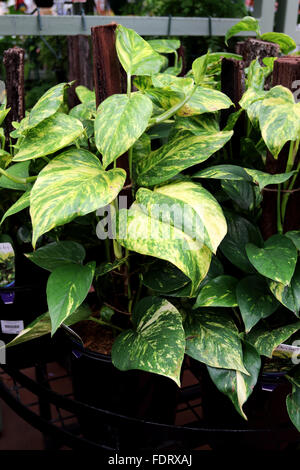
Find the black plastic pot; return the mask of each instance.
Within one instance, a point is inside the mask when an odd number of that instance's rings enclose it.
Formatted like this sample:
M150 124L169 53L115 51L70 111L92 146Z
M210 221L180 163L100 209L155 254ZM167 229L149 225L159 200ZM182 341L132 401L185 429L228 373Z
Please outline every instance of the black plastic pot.
M173 381L161 376L137 370L123 372L114 367L110 357L87 350L74 340L69 338L69 345L72 351L71 356L71 368L75 399L90 406L97 407L122 415L158 423L173 424L175 419L178 387ZM133 428L124 429L117 425L104 424L95 418L79 416L79 420L83 436L88 439L112 447L126 450L130 449L141 450L152 449L159 444L155 435L149 433L146 427L138 432Z

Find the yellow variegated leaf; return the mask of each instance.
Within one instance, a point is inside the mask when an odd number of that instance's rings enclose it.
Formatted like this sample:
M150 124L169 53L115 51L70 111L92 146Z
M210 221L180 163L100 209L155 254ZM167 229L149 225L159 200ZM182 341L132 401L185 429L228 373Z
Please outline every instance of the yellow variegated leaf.
M182 318L179 312L171 303L164 299L157 297L146 297L140 301L134 310L132 317L133 329L125 331L118 336L114 342L112 353L112 359L113 363L118 369L123 370L138 369L162 375L173 379L179 387L181 367L184 358L185 340L184 331L182 325Z
M68 84L66 83L61 83L49 89L38 101L34 106L31 111L29 115L27 124L26 131L36 126L41 122L58 111L60 107L63 102L64 95L64 91Z
M56 226L66 224L78 216L82 216L108 204L115 199L125 182L126 174L124 170L120 169L104 170L98 158L87 150L79 149L71 149L54 158L40 173L32 189L31 194L30 210L33 227L33 245L35 245L38 238Z
M180 269L192 282L192 296L197 290L201 282L206 275L210 266L211 256L211 251L201 242L196 240L182 230L173 226L166 213L163 221L160 215L157 211L155 207L145 206L145 194L143 194L143 199L141 205L139 202L139 195L137 194L137 203L134 203L129 210L122 209L119 213L117 236L120 244L130 250L140 253L169 261Z
M103 156L103 164L104 168L124 153L135 143L145 130L151 116L153 107L150 99L138 92L133 94L129 97L125 95L117 94L110 97L101 103L98 109L95 124L95 138L96 146Z
M184 225L185 232L202 241L209 249L215 253L219 245L225 236L227 231L227 224L221 208L213 196L205 189L201 185L186 181L159 187L153 193L153 203L170 204L173 208L177 207L178 218L178 222L175 217L174 224L176 226L176 222L182 223L180 228ZM142 189L138 192L141 194L147 190L148 194L150 190ZM158 194L158 198L154 197ZM142 203L142 200L138 200Z
M152 186L168 180L179 173L183 170L204 161L221 148L229 141L233 133L231 130L226 132L204 133L200 135L181 135L173 139L165 145L158 149L152 152L142 160L138 161L136 168L137 180L137 184L145 186Z
M118 57L123 67L128 74L133 75L151 75L159 72L165 61L164 58L153 49L150 44L141 37L133 30L118 24L116 35L116 46Z
M22 142L17 154L14 157L13 161L25 161L49 155L69 145L73 142L83 133L84 129L82 123L74 117L57 112L40 123L28 131Z

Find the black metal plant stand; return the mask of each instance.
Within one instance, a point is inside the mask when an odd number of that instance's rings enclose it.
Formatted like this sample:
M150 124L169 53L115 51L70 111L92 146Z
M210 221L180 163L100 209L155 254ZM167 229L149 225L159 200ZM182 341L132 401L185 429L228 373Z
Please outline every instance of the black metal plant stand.
M190 451L206 444L212 446L220 444L232 447L233 443L252 436L258 439L263 436L271 440L290 437L295 441L295 429L283 427L272 429L213 429L206 424L202 417L201 386L198 376L194 374L192 384L182 388L179 395L176 419L181 425L169 425L154 423L119 415L113 412L92 407L73 399L71 378L67 372L51 377L51 369L53 363L40 362L35 365L35 378L30 377L27 369L22 370L2 365L0 371L0 397L22 418L45 435L45 449L58 449L63 446L78 450L100 450L109 454L121 450L117 447L110 447L102 443L87 440L81 434L78 418L84 415L99 419L99 423L107 426L111 425L123 429L132 429L137 433L146 431L161 443L161 451ZM63 383L68 385L68 392L63 394L58 391ZM187 363L185 373L192 374ZM33 397L28 403L28 396ZM297 441L300 443L300 433Z

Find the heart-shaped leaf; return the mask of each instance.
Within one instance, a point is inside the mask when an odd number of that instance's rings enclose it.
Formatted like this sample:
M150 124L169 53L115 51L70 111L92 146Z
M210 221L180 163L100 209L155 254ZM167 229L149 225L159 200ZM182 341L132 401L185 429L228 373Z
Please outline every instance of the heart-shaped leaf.
M192 294L196 291L208 271L211 258L211 252L203 243L198 241L191 237L182 230L174 227L170 221L170 214L166 214L168 220L162 221L160 213L139 205L135 202L129 210L121 209L119 213L117 228L117 237L120 244L130 250L140 253L169 261L179 268L192 282ZM145 205L145 193L142 200Z
M238 370L239 371L249 375L244 365L243 361L242 344L240 340L238 330L230 315L226 313L200 309L187 316L184 326L186 337L186 353L193 358L212 367Z
M235 35L241 32L248 31L252 31L256 32L257 36L260 36L260 32L259 23L257 19L249 16L245 16L242 20L238 22L228 30L225 36L225 42L227 46L228 44L228 40Z
M133 330L128 330L120 334L116 339L113 345L112 352L112 359L113 363L118 369L123 370L138 369L162 375L173 379L179 387L180 385L180 372L184 356L185 344L185 339L181 315L173 305L166 300L156 297L147 297L140 301L134 310L132 316Z
M286 340L296 332L300 329L300 321L287 325L282 326L278 328L274 328L259 324L254 327L246 337L246 340L252 344L256 349L260 355L266 356L270 358L272 357L273 352L277 346Z
M43 95L34 106L31 110L28 119L27 125L25 129L26 131L36 126L43 121L58 111L63 102L64 95L64 91L68 84L66 83L61 83L46 91Z
M41 122L27 132L13 161L24 161L34 159L52 154L57 151L71 144L83 133L84 129L81 122L74 117L57 112Z
M226 234L227 230L227 224L221 208L213 196L205 189L200 185L190 181L185 181L158 187L152 192L149 190L141 188L138 192L137 197L138 202L145 205L150 210L165 210L171 214L172 224L176 227L183 230L184 232L202 242L214 253Z
M232 307L237 306L237 301L235 292L238 281L237 279L231 276L225 275L221 275L209 281L205 285L201 290L198 296L195 304L193 308L213 306L218 307Z
M41 235L47 232L56 226L63 225L77 217L85 215L107 205L116 198L124 184L126 176L125 171L121 169L104 170L98 158L87 150L79 149L71 149L54 158L40 173L31 191L31 203L30 210L33 227L33 246Z
M245 419L247 418L243 410L243 406L252 393L257 381L261 366L261 361L260 356L252 345L245 343L243 346L243 360L246 368L250 375L246 375L238 371L218 368L214 368L207 366L208 371L211 378L214 383L219 390L221 392L228 396L232 402L239 414Z
M238 283L236 291L237 300L244 323L245 324L246 332L249 332L253 326L257 324L260 319L270 316L278 308L279 304L277 300L270 293L264 279L254 275L255 276L249 276L243 279Z
M95 269L95 262L91 262L84 266L79 264L71 263L65 264L55 269L49 276L47 284L47 299L52 328L51 331L53 335L57 329L82 303L86 297L91 286Z
M98 149L103 155L103 164L105 168L112 162L129 149L145 131L152 113L152 101L147 97L138 92L133 94L129 98L128 96L119 94L113 95L101 103L98 109L95 124L95 142Z
M274 235L266 241L263 248L259 248L253 244L247 244L246 249L247 255L250 261L259 273L268 278L274 280L288 286L290 282L295 270L297 259L297 250L292 241L283 235Z
M247 243L251 242L258 246L262 246L263 240L257 227L250 222L245 218L233 212L226 211L225 213L228 229L227 234L221 244L220 249L225 257L233 264L244 272L251 273L255 271L248 259L245 248Z
M57 268L66 264L71 263L77 263L82 264L85 257L85 251L84 247L80 244L76 242L70 241L63 241L59 242L54 242L46 245L31 253L26 254L27 258L37 265L47 270L52 271Z
M284 284L270 280L268 283L270 289L272 293L278 301L290 310L295 313L295 315L299 317L300 305L300 265L298 264L295 270L293 277L289 286L285 286Z
M282 53L286 55L293 51L297 46L294 40L289 36L287 34L275 32L269 32L261 35L261 39L264 41L270 42L278 44Z
M127 73L131 75L152 75L159 72L164 63L164 58L155 51L147 41L146 41L133 30L118 24L116 32L116 48L119 60Z

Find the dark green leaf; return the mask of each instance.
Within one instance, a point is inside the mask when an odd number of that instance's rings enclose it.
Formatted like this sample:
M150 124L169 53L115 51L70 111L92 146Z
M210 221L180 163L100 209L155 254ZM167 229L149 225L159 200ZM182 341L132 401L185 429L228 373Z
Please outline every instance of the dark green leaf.
M59 242L55 242L45 245L33 252L26 255L32 262L41 267L47 270L52 271L59 267L69 263L77 263L82 264L85 257L85 250L83 246L76 242L70 241L63 241Z
M193 308L213 306L216 307L232 307L237 306L237 301L235 292L238 281L237 279L231 276L225 275L221 275L210 281L206 283L204 287L201 290L198 296L195 304Z
M270 316L278 308L279 304L277 300L272 296L268 289L264 279L254 275L255 276L249 276L243 279L238 283L236 291L238 305L245 325L246 331L249 332L253 326L257 324L260 319Z
M251 243L247 244L246 248L247 256L252 264L260 274L275 281L283 283L285 285L289 285L295 270L297 259L297 251L292 241L283 235L277 234L268 239L265 243L263 248L260 248Z

